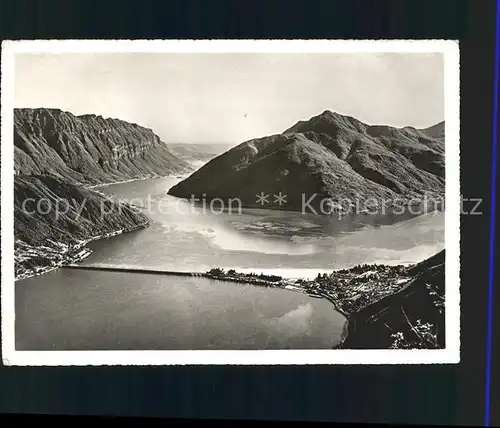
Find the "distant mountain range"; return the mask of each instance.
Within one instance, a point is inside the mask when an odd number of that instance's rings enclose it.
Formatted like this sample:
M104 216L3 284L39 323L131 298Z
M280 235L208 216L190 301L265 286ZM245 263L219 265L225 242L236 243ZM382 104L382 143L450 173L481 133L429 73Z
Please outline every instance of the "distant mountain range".
M380 200L419 196L426 192L444 195L445 172L444 155L444 122L426 129L417 129L410 127L370 126L354 118L329 111L324 112L306 121L300 121L280 134L249 140L216 157L170 190L171 195L186 198L197 197L229 199L239 197L245 207L261 207L255 196L261 192L271 195L281 193L287 195L287 205L282 205L271 197L265 207L300 211L305 197L309 201L309 195L318 194L310 204L317 209L322 199L346 200L374 198Z
M218 143L169 143L168 146L171 152L180 159L181 159L189 163L206 162L228 150L233 146L229 144Z

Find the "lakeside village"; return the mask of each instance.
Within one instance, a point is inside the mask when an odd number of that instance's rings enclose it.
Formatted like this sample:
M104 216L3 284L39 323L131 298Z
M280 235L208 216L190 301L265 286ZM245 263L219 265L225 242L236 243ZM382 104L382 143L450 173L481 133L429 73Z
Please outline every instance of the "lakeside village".
M85 245L90 242L101 239L108 238L148 226L149 222L136 226L98 235L88 239L83 240L81 239L71 243L58 242L51 240L47 240L47 244L42 246L33 246L21 240L16 240L14 247L14 273L16 281L40 275L70 264L74 264L80 262L89 256L93 252Z
M280 276L250 273L239 273L232 269L226 271L220 268L214 268L204 274L204 276L211 279L269 287L276 287L303 292L313 297L326 298L334 304L337 310L347 316L354 313L386 296L394 293L403 287L411 278L408 272L410 266L398 265L394 266L371 264L364 264L348 269L337 270L329 274L320 274L313 280L300 279L296 280L285 279Z
M15 279L19 280L49 272L70 262L75 263L81 261L90 255L91 250L84 246L88 241L81 240L72 245L60 242L48 240L47 245L39 246L32 246L21 240L16 240L14 253Z

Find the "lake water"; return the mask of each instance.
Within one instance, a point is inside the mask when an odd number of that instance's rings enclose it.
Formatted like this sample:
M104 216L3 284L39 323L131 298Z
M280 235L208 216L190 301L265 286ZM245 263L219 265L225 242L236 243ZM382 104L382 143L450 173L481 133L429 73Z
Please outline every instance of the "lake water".
M283 349L330 348L338 343L345 321L327 300L311 298L299 292L214 281L208 279L144 274L61 269L16 283L16 348L21 349ZM178 271L202 272L217 266L241 271L270 272L293 278L311 276L360 263L416 263L444 249L444 212L415 216L408 213L399 216L363 215L336 218L282 211L257 210L217 214L165 194L178 178L161 178L106 186L100 189L116 198L147 206L145 210L152 221L151 227L89 244L94 253L82 263L88 265Z
M346 216L340 220L336 217L274 210L252 209L215 214L202 207L195 207L188 201L167 195L168 189L180 180L173 177L106 186L100 189L116 198L145 206L147 214L153 221L151 227L105 240L97 241L88 246L95 252L83 262L89 265L123 267L139 267L176 271L203 272L214 267L232 268L243 271L273 272L288 277L300 277L315 276L320 272L328 272L334 269L347 268L359 263L416 263L444 249L444 213L438 212L417 216L408 212L403 215L364 215Z
M212 349L292 349L330 348L338 343L346 319L334 310L331 303L324 299L315 299L298 292L196 278L143 274L60 269L45 275L24 280L17 284L16 297L16 347L20 350L49 350Z

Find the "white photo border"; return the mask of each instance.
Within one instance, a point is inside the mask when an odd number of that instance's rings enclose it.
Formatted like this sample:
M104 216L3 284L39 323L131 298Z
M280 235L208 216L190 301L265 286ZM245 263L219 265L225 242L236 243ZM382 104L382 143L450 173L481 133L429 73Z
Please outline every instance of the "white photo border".
M40 40L2 41L1 57L1 207L1 282L2 352L4 365L27 366L143 365L312 365L363 364L367 365L406 364L456 364L460 362L460 162L459 139L460 120L459 105L459 43L454 40L337 40ZM14 151L13 130L15 55L21 53L127 53L131 52L158 53L359 53L367 52L442 53L444 57L445 107L445 124L446 146L453 149L445 151L445 170L446 174L445 246L446 252L445 283L446 349L433 350L352 350L348 349L326 350L179 350L159 351L136 350L130 351L15 351L14 213L13 206Z

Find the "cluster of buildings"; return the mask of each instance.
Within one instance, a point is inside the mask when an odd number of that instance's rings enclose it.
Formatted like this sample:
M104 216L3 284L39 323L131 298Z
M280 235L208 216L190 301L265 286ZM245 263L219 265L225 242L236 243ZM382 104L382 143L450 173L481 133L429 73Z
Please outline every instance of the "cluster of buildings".
M377 265L364 265L332 272L331 274L319 274L315 280L302 282L302 287L304 287L308 293L326 297L335 302L339 309L346 314L352 313L400 289L410 278L407 273L407 267L401 265L397 266Z
M91 250L84 246L85 242L79 242L71 246L65 243L49 241L50 246L32 246L18 239L15 243L14 265L15 267L15 276L16 280L24 279L44 273L69 263L77 263L90 255Z
M212 279L257 285L274 287L279 286L285 286L282 276L250 273L246 274L236 272L235 270L231 269L226 272L224 269L218 268L214 268L204 274L205 277Z
M205 277L218 280L272 287L280 287L304 292L314 297L326 298L334 304L339 311L347 315L356 312L362 308L386 296L395 292L406 284L410 279L408 268L402 265L395 266L381 265L372 265L359 265L352 268L335 271L329 274L320 274L313 280L301 280L291 281L276 275L271 275L248 273L249 274L239 273L232 269L227 271L220 268L214 268L204 274Z

